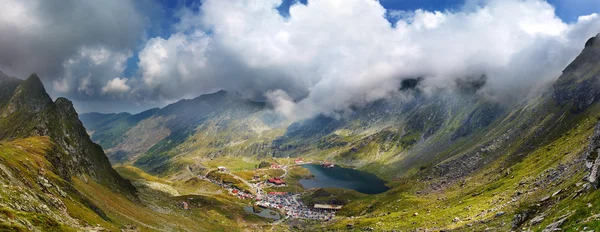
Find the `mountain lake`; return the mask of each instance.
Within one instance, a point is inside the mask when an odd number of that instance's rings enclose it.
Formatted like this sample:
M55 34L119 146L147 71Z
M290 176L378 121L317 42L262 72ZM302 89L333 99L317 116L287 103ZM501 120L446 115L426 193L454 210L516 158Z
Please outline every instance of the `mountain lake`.
M339 188L355 190L361 193L370 194L375 194L384 192L390 189L385 185L385 181L381 179L374 174L349 168L345 168L337 166L330 168L324 167L318 164L304 164L303 167L308 169L315 177L311 179L300 179L299 182L305 189L316 188Z
M253 209L253 206L245 206L244 209L246 212L254 214L260 217L265 218L277 220L281 219L281 215L277 212L273 210L264 208L262 208L260 213L255 213Z

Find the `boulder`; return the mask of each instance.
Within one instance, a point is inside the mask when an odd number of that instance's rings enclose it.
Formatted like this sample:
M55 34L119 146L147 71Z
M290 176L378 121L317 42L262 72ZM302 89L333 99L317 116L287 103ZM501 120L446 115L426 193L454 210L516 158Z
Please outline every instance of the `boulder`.
M544 217L541 215L535 217L530 221L530 225L532 226L536 225L540 223L544 220Z
M569 214L561 216L557 221L556 221L550 224L541 231L544 232L549 232L561 230L560 226L567 220L570 215L571 214Z
M586 165L590 172L587 179L595 188L599 188L599 184L598 180L600 176L600 172L598 170L600 166L600 158L598 154L600 150L600 123L598 123L595 128L594 132L589 142L588 148L586 152Z

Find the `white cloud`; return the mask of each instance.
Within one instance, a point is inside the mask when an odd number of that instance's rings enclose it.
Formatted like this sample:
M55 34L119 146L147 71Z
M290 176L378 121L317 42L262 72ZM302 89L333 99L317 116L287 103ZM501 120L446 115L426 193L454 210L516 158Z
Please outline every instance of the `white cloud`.
M130 51L121 52L117 51L113 51L101 46L99 47L83 47L79 49L76 54L64 61L62 65L64 72L61 82L66 83L66 86L73 86L75 89L69 89L65 92L71 91L80 98L88 99L100 97L100 94L104 94L105 82L113 81L115 76L121 76L126 67L126 62L128 58L132 56Z
M241 0L231 1L205 0L197 14L187 10L182 16L181 23L175 27L182 30L166 39L152 38L140 53L140 66L146 86L154 89L159 96L170 99L224 89L238 91L251 96L266 94L266 98L283 113L300 117L309 117L319 113L330 114L347 110L352 106L371 102L397 92L402 79L410 77L424 77L426 88L442 88L454 85L455 78L485 74L488 78L487 89L504 90L529 87L558 77L561 71L581 50L585 41L600 31L600 21L597 15L584 16L576 23L566 24L557 17L552 6L542 0L492 0L470 6L455 12L431 12L420 10L413 12L388 12L375 0L309 0L307 5L298 4L291 6L289 18L281 17L275 8L281 0ZM399 18L394 27L385 19L386 15Z
M596 13L592 13L594 14L580 16L578 17L578 21L582 22L587 21L592 21L597 19L598 18L598 14Z
M58 80L54 80L53 82L53 86L54 90L63 93L65 93L69 91L69 86L68 82L66 78L65 78Z
M107 83L107 85L102 88L102 92L105 93L109 93L113 94L115 93L119 94L120 93L124 93L130 90L132 88L126 84L127 80L127 78L114 78Z

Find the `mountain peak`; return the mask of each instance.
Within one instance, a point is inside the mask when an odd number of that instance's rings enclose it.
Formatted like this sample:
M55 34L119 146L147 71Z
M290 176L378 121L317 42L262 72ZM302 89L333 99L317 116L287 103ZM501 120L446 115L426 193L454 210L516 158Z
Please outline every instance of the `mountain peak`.
M578 112L584 110L592 104L600 99L598 96L600 93L600 70L596 67L600 66L600 44L598 35L587 40L584 47L583 51L564 69L562 74L553 85L553 95L555 100L562 106L573 102L571 111Z
M30 93L33 93L38 94L42 96L47 95L47 93L43 84L41 80L38 76L37 74L33 73L20 85L27 89Z
M20 110L33 113L41 111L47 104L52 102L52 100L46 91L43 84L38 76L34 73L35 74L30 75L27 79L19 84L14 93L8 104L7 109L3 116L8 115Z
M225 90L219 90L219 91L211 93L203 94L193 99L203 99L208 98L221 97L229 95L227 94L229 93Z
M55 103L58 108L63 112L70 115L77 117L77 113L71 101L65 98L61 97L60 97L56 99Z
M600 39L600 32L599 34L595 36L590 38L585 44L584 48L586 48L596 46L600 46L600 43L597 42L598 39Z

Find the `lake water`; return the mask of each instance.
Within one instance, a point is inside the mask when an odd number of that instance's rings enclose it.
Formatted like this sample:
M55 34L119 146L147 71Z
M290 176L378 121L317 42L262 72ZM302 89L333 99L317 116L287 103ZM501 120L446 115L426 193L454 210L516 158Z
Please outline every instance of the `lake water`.
M302 179L298 181L305 189L314 188L339 188L356 190L356 191L367 194L375 194L384 192L390 189L385 185L385 181L379 178L375 174L348 168L344 168L336 166L333 168L326 168L316 164L306 164L302 166L308 169L315 177L314 179Z
M281 215L277 212L270 209L268 209L262 208L262 211L259 213L254 213L253 208L253 206L247 206L243 208L246 212L254 214L260 217L272 219L277 220L281 219ZM275 214L271 214L272 211Z

